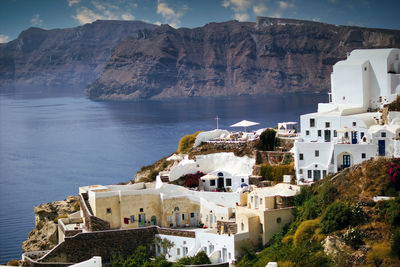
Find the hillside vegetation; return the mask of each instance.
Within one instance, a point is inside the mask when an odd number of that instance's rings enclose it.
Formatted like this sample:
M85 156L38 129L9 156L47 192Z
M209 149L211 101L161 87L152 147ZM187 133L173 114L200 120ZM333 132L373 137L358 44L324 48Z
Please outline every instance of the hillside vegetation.
M308 187L303 187L300 194L296 196L295 201L297 208L295 212L295 220L277 233L266 247L258 253L247 249L237 266L264 266L271 261L277 261L279 266L400 266L400 199L399 195L400 183L400 159L372 159L338 173ZM375 202L371 198L378 195L397 196L397 199Z

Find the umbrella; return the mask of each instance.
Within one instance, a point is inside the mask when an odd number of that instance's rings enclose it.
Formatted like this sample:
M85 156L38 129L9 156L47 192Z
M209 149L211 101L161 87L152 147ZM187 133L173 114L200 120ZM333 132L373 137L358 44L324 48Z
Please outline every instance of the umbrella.
M243 120L239 122L230 126L231 127L244 127L245 132L246 130L246 128L249 127L257 125L261 124L260 123L244 120Z

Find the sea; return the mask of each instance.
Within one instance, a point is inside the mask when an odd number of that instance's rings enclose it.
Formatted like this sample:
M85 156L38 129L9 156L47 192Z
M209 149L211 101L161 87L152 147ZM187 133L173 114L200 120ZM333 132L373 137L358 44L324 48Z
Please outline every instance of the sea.
M21 245L35 225L33 206L64 199L70 195L77 195L79 186L99 184L106 185L133 180L136 172L144 165L148 165L176 151L180 137L199 131L214 130L217 126L217 115L219 129L244 130L239 128L230 128L231 125L244 119L261 123L257 126L249 128L249 130L275 126L278 122L289 121L299 121L299 115L317 111L317 103L329 101L327 94L319 95L249 96L175 99L165 100L152 100L129 102L108 102L92 101L81 95L68 96L4 93L0 95L0 264L5 263L12 259L20 259L22 252Z

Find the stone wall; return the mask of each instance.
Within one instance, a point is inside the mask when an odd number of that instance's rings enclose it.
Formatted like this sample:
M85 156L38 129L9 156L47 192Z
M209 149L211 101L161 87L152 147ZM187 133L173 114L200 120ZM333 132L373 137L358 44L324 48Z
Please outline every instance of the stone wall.
M93 215L90 205L88 202L88 198L87 193L81 193L80 195L79 193L79 198L81 209L83 213L85 220L85 227L89 232L109 230L110 228L110 223L99 218Z
M225 221L219 221L218 219L217 224L217 232L220 233L224 234L224 233L228 234L232 234L233 235L237 233L237 225L235 222ZM223 226L223 230L222 228Z
M65 240L47 253L44 257L37 261L31 260L27 260L31 266L45 266L42 264L55 264L58 266L66 266L65 263L75 263L87 260L94 256L101 256L104 263L109 262L114 254L119 254L125 258L130 257L138 245L145 245L150 254L154 256L154 248L153 243L155 235L159 234L179 236L190 238L195 238L195 231L189 231L161 228L157 226L150 226L141 228L118 230L114 230L91 232L78 233L77 235L69 237L65 237Z
M157 232L157 228L153 226L154 227L149 227L125 230L116 230L102 231L87 233L81 233L71 237L66 237L64 241L57 246L41 259L40 262L73 262L75 263L87 260L94 256L101 256L104 262L109 262L114 254L119 254L123 257L130 257L138 245L146 245L149 252L152 254L154 253L153 242L155 235Z

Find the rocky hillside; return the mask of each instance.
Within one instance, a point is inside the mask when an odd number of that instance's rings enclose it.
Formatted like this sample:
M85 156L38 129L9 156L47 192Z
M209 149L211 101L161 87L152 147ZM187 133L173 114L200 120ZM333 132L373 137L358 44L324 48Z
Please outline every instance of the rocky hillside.
M387 159L382 158L368 160L324 179L310 186L303 187L300 194L294 199L297 207L295 220L276 234L271 242L257 254L253 251L248 250L236 266L264 266L270 261L277 261L279 266L400 266L400 159ZM376 202L372 201L374 196L398 196L394 199Z
M0 44L0 90L26 87L25 90L53 90L58 89L82 92L85 86L98 78L112 53L112 49L124 39L128 37L137 37L145 35L147 30L153 29L158 26L138 21L95 21L95 22L74 28L46 30L38 28L30 28L22 32L17 39L5 44Z
M43 204L34 207L35 217L35 228L29 233L28 238L23 244L22 248L24 252L31 251L43 250L47 250L52 248L56 245L58 241L57 230L57 219L60 217L66 217L66 215L70 214L79 210L80 209L78 197L74 196L69 196L66 200L62 201L57 201L50 203Z
M127 38L116 47L101 76L87 88L87 92L90 98L119 100L126 99L161 98L196 96L240 95L255 94L281 94L291 92L326 92L330 85L330 74L334 63L345 58L347 53L357 48L377 48L400 47L400 31L331 25L317 22L259 17L256 23L232 21L220 23L211 23L199 28L190 29L186 28L175 29L167 25L163 25L140 38Z

